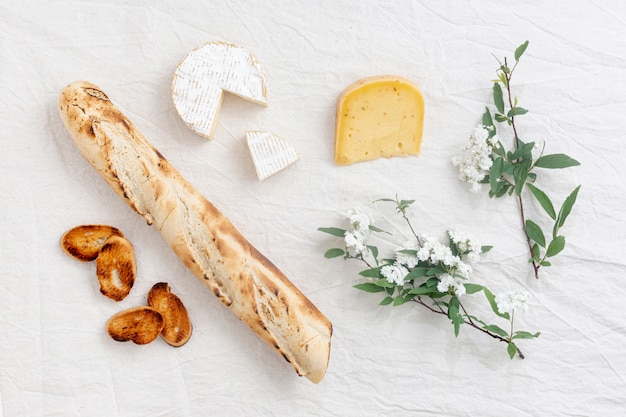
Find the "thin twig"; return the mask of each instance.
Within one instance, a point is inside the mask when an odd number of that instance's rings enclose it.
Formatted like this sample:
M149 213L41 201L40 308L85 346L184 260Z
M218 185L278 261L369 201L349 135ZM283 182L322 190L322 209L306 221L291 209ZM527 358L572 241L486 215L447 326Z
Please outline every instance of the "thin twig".
M539 273L540 265L534 260L534 256L532 243L527 231L525 214L523 200L521 194L518 197L519 208L522 225L522 229L524 233L529 251L534 273L536 279L539 279ZM513 106L513 100L510 85L510 81L514 70L517 63L509 73L504 73L506 80L506 87L509 105L512 110ZM515 124L515 116L511 116L510 120L511 126L513 130L515 143L515 149L519 148L520 139ZM506 57L505 59L505 66L506 64Z
M505 338L501 336L491 332L479 326L473 322L463 307L463 310L468 318L468 320L464 320L464 324L468 325L481 332L495 339L508 344L511 342ZM442 310L440 311L433 308L425 303L418 297L411 300L425 307L432 312L437 314L448 315ZM520 359L525 359L523 352L516 346L517 354Z

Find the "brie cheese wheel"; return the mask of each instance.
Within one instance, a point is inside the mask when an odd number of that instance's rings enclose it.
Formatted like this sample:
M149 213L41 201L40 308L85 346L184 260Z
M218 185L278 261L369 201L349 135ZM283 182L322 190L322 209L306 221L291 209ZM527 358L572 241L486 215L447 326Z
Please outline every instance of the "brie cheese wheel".
M282 138L270 132L249 131L245 132L247 144L251 154L258 178L262 180L280 171L294 163L299 159L299 156L294 148Z
M185 123L194 131L205 138L212 139L223 97L224 92L231 93L249 101L268 106L268 90L266 76L256 58L241 46L222 42L209 42L194 50L185 56L176 69L174 74L171 88L174 105L178 113Z
M335 163L339 165L347 165L362 161L372 160L381 157L416 155L420 154L424 116L424 102L421 92L410 80L396 76L376 76L363 79L345 89L339 96L336 112L335 155Z

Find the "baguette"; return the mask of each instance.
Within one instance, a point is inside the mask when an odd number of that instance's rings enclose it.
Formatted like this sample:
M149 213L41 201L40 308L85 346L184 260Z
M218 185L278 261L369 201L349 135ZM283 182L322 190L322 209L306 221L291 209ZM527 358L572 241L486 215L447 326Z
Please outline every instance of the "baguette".
M188 269L210 289L212 293L257 335L290 363L298 374L317 384L322 379L328 366L332 324L314 305L280 270L250 244L227 218L176 171L174 167L159 153L98 87L88 82L77 81L64 88L59 98L58 105L61 118L72 138L85 158L128 205L156 228Z

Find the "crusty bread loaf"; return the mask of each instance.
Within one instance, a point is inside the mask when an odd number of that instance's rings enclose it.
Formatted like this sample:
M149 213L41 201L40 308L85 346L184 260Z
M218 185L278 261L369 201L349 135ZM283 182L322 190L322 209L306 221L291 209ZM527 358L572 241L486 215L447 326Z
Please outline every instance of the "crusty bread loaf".
M317 383L323 378L328 364L332 329L331 323L288 279L280 270L251 245L222 213L187 182L116 107L98 87L90 83L80 81L68 85L61 93L58 104L61 117L71 136L83 155L121 197L150 224L155 226L180 259L235 315L249 326L257 335L286 359L298 373Z

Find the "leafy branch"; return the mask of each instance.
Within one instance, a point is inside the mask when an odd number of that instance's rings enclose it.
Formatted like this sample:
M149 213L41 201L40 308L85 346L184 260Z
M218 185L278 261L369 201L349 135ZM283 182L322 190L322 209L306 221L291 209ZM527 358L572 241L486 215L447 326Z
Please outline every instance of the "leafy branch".
M522 227L530 254L529 261L532 265L535 277L539 278L539 268L551 266L551 259L565 248L565 238L560 232L576 201L580 189L580 185L575 188L564 201L557 214L552 200L544 191L537 187L538 173L541 169L562 169L580 165L578 161L562 153L544 154L545 146L539 151L539 155L536 159L533 154L537 143L523 141L518 132L517 118L528 113L527 109L519 105L518 98L513 95L511 81L522 56L530 43L526 41L516 49L514 54L515 62L511 68L506 58L502 61L498 60L497 78L493 82L492 94L495 111L492 117L490 109L486 107L479 129L484 129L485 139L473 137L471 144L466 150L476 153L475 149L480 146L484 154L485 150L490 161L486 164L467 157L462 163L455 163L465 170L471 164L479 164L478 173L483 175L469 177L461 175L465 181L489 184L489 198L497 198L509 195L517 199ZM537 221L528 219L525 207L526 190L540 205L552 221L551 233L546 233ZM513 134L513 147L508 151L497 134L496 124L510 127Z
M323 256L329 259L342 257L346 260L356 260L368 266L358 274L367 281L355 285L354 288L370 293L382 293L381 305L399 306L412 301L435 314L446 316L453 325L455 336L459 335L461 327L465 325L506 344L508 354L512 359L515 355L523 359L524 355L516 344L517 340L537 338L540 334L514 330L514 310L525 307L525 296L511 303L507 297L518 295L495 296L487 287L469 282L472 269L468 264L479 259L479 255L490 250L492 246L480 246L475 239L457 231L448 231L448 245L443 244L428 236L417 234L406 211L415 200L403 200L397 199L381 199L374 202L390 202L394 204L397 212L407 224L413 236L411 240L395 251L395 256L391 258L380 258L378 247L364 242L370 233L388 233L371 224L368 216L354 210L347 216L351 226L347 229L336 227L321 227L317 230L343 239L343 246L328 249ZM470 313L462 300L466 294L482 293L496 316L509 322L508 330L495 324L488 324ZM354 241L354 235L362 237L362 241Z

